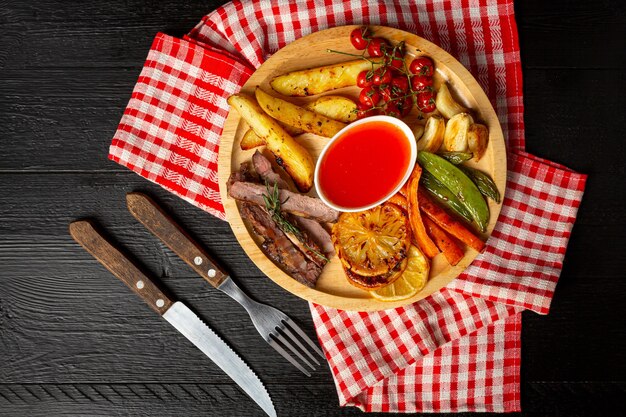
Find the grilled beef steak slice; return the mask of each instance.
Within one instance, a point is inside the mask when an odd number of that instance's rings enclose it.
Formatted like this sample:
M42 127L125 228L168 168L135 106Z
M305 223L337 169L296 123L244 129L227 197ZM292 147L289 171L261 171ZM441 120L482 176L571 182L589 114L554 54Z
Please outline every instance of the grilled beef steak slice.
M320 247L322 252L329 258L335 254L334 246L330 235L326 229L321 224L315 220L301 217L294 216L297 226L304 232Z
M286 213L282 213L285 219L300 230L301 234L302 235L298 236L281 227L281 229L292 242L306 257L306 258L315 263L322 268L323 268L328 261L323 257L324 253L323 251L312 237L306 231L299 227L296 218L301 219L301 218Z
M337 211L327 206L319 199L281 189L279 195L282 210L286 212L300 216L314 219L323 222L336 222L339 214ZM230 197L239 200L251 202L265 207L263 195L267 195L267 190L264 185L240 181L233 182L228 191Z
M229 191L231 186L234 182L246 181L251 182L257 182L259 178L250 161L240 163L240 169L232 173L231 174L226 184L227 188L227 191Z
M243 203L241 207L241 213L243 218L248 221L257 235L261 236L264 240L262 247L267 256L283 269L288 274L299 282L311 288L313 288L323 268L313 262L309 261L305 256L288 238L279 228L266 211L257 204Z
M271 162L260 152L257 150L252 157L252 163L255 170L262 180L266 181L269 185L273 186L275 185L279 188L284 189L288 189L289 187L288 183L277 173L273 169Z

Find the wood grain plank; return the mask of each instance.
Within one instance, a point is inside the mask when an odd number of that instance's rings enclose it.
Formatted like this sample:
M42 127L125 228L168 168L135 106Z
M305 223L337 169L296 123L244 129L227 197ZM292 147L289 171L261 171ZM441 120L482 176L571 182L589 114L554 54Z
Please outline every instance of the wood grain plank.
M200 416L212 415L229 416L264 416L237 387L204 383L162 384L158 383L136 384L114 384L0 384L0 405L9 406L11 411L20 414L26 413L30 416L73 415L109 416L113 410L127 415L173 415ZM626 393L626 384L619 382L596 383L592 382L558 382L543 381L523 384L523 400L529 404L522 415L530 417L600 415L616 415L614 411L620 409L621 400ZM290 384L273 384L268 387L271 394L282 392L281 397L290 401L274 401L279 415L306 415L313 409L318 416L340 415L345 416L363 416L362 412L354 408L339 409L333 404L318 401L321 395L335 395L326 387L315 386L307 387L296 387ZM434 413L428 416L469 416L473 413L445 414ZM394 413L370 413L372 417L403 415ZM555 400L571 396L572 400L563 406ZM0 416L12 416L4 406L0 411ZM480 416L491 417L502 416L496 413L480 413Z
M169 384L157 383L134 384L112 383L58 384L0 384L0 416L5 416L6 407L10 407L11 412L29 416L46 415L111 415L111 411L121 412L125 415L177 415L266 416L238 387L231 385L218 385L212 381L203 383L173 383ZM273 395L275 407L280 415L303 415L309 410L314 409L321 415L331 415L335 407L331 404L321 406L315 395L321 393L332 394L329 389L320 386L306 387L295 387L286 383L279 383L266 386ZM301 401L280 401L281 395L293 398L301 398ZM346 415L357 415L358 410L346 410Z
M626 68L626 49L623 44L626 37L626 4L618 0L607 0L595 1L593 5L583 2L569 2L530 0L530 1L515 1L515 10L520 38L522 61L526 68L542 67L547 68Z

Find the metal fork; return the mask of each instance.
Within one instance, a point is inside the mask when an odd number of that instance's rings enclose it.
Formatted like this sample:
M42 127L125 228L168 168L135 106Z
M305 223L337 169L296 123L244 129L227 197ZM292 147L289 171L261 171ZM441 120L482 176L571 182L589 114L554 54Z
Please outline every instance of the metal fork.
M313 370L316 369L311 363L301 352L305 353L317 366L321 365L315 357L300 341L294 334L292 330L314 351L322 358L325 358L322 352L310 339L287 315L275 308L258 302L248 297L235 283L231 278L227 277L217 288L235 300L245 308L258 332L266 342L292 364L307 376L312 375L288 353L285 348ZM293 344L297 345L299 350L295 348Z
M127 194L127 206L132 215L164 243L208 282L238 302L245 308L257 330L266 342L292 364L307 376L312 376L293 356L313 370L316 370L311 361L317 365L321 364L299 339L304 341L315 353L324 358L322 351L314 343L288 316L275 308L255 301L248 297L216 262L155 202L144 194L135 192Z

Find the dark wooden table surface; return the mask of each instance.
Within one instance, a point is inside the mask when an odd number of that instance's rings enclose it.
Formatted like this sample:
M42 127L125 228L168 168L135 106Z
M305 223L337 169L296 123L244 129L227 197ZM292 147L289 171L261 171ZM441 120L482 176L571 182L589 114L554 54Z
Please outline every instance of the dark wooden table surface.
M254 297L274 305L298 320L312 337L314 332L306 302L287 293L260 274L237 244L228 226L107 159L107 149L156 31L181 36L219 3L212 1L120 0L81 1L35 0L0 1L0 416L103 415L249 416L263 414L222 372L77 245L67 234L68 222L81 217L93 217L177 296L188 303L240 353L266 384L280 416L360 415L357 409L340 409L330 372L326 367L307 379L260 341L244 310L205 283L133 219L124 206L124 193L133 190L147 191L175 213L180 221L220 259ZM612 416L626 413L626 246L625 242L626 16L623 1L559 1L527 0L516 3L524 73L527 147L530 152L589 174L588 186L570 242L563 271L549 316L524 313L522 363L522 416Z

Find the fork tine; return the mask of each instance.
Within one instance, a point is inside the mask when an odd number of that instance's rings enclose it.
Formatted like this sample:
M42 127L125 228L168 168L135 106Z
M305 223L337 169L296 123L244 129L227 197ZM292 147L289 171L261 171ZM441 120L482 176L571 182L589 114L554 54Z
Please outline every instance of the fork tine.
M324 355L320 349L293 321L293 320L290 319L285 322L295 331L302 339L308 343L308 344L321 358L326 359Z
M279 341L293 354L296 356L313 370L315 370L315 367L296 349L293 346L284 336L277 332L275 337Z
M289 327L284 326L280 328L291 340L291 341L295 342L298 347L309 356L309 357L316 365L320 365L319 361L311 354L309 350L305 348L302 344L296 337L289 329Z
M272 338L271 337L268 343L272 347L278 352L287 360L307 376L309 377L312 375L296 361Z

